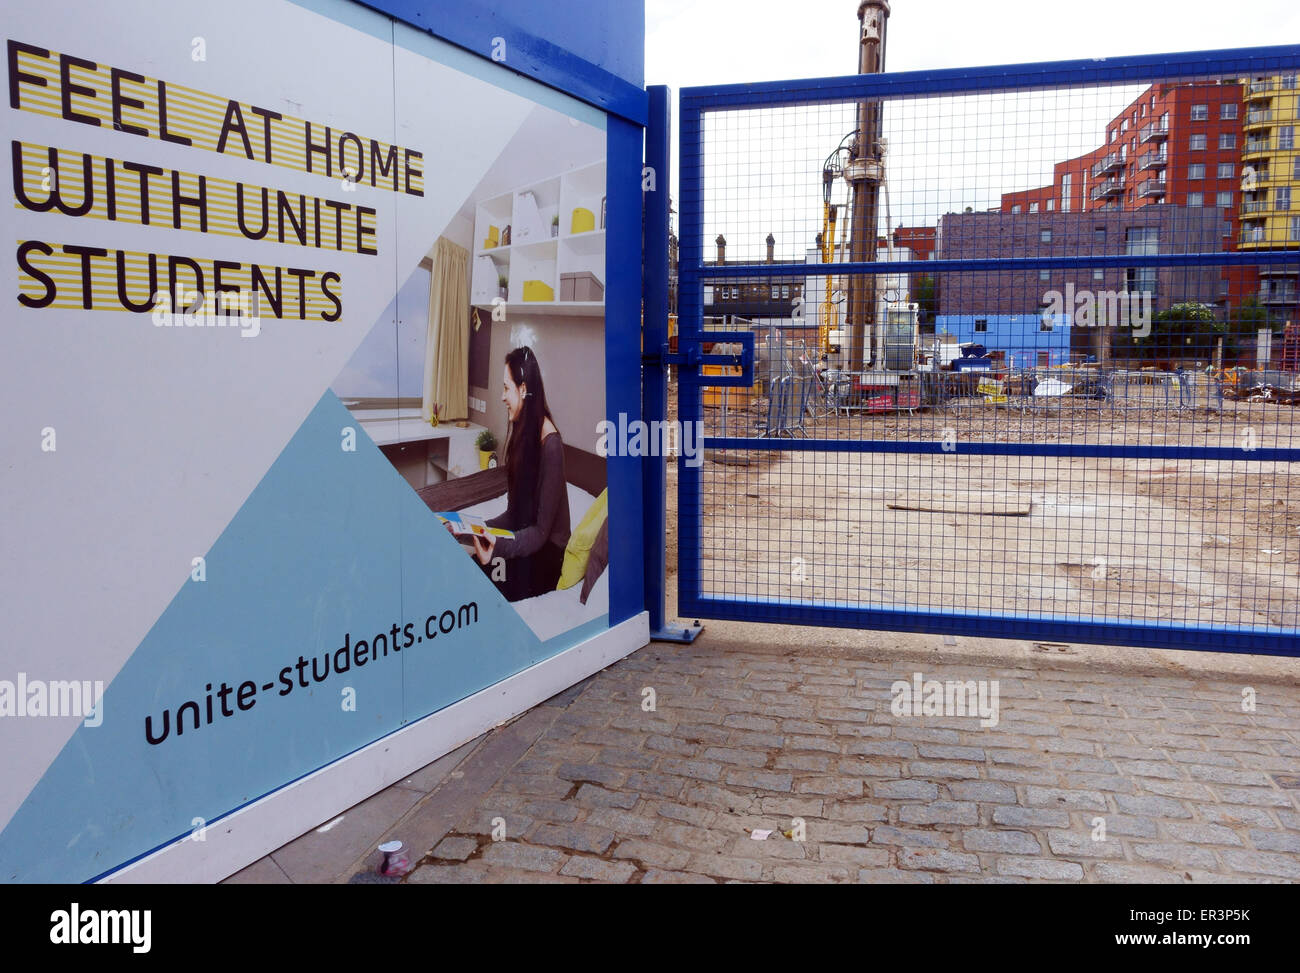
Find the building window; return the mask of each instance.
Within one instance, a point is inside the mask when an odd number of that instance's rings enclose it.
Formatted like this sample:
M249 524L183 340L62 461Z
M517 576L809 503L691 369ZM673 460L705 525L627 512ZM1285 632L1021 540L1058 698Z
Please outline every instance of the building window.
M1050 277L1051 273L1050 269L1040 269L1039 274L1039 280L1045 282L1050 281Z
M1062 178L1061 201L1060 212L1070 212L1071 208L1072 174L1067 172Z
M1289 211L1291 199L1291 187L1287 186L1277 187L1274 196L1275 201L1274 208L1279 211Z
M1230 179L1234 178L1235 172L1235 163L1219 163L1217 167L1217 178L1222 179Z
M1217 194L1216 201L1216 205L1222 208L1232 208L1232 191L1222 191Z
M1219 139L1218 147L1222 150L1231 150L1236 148L1236 137L1235 133L1221 133Z
M783 300L790 298L790 285L783 285L781 289L782 295L781 295Z
M1105 273L1104 269L1099 268L1093 270L1092 277L1093 281L1104 281L1105 277Z
M1220 119L1233 119L1237 118L1238 112L1238 105L1234 102L1225 102L1221 104Z
M1188 180L1202 180L1205 176L1205 165L1202 163L1188 165Z
M1296 87L1296 82L1297 76L1293 74L1289 75L1283 75L1281 78L1281 87L1285 89L1292 89Z
M1040 232L1040 242L1045 243L1050 243L1052 240L1052 231L1049 229L1045 229Z
M1204 205L1203 200L1203 194L1200 192L1188 192L1186 199L1186 206L1191 207L1201 207Z
M1039 205L1037 202L1029 203L1029 213L1037 213L1039 209Z
M1300 155L1294 160L1293 179L1295 180L1300 181Z
M1046 210L1049 212L1054 211L1055 205L1055 198L1050 198L1046 200ZM1300 163L1300 158L1298 158L1296 162Z
M1290 236L1292 240L1300 241L1300 216L1292 216L1290 222Z
M1021 208L1020 204L1016 204L1011 207L1011 214L1018 214L1021 212Z
M1127 130L1128 126L1128 118L1121 119L1121 125L1119 131L1121 134Z
M1053 331L1054 325L1053 317L1049 314L1045 313L1040 317L1040 332L1049 332Z
M1190 136L1189 145L1189 150L1194 151L1205 150L1207 143L1207 135L1203 133L1201 134L1194 134Z
M1191 112L1190 119L1193 121L1201 121L1208 120L1208 104L1196 104L1191 107Z
M1279 128L1279 136L1278 149L1288 151L1294 149L1294 126L1283 126Z
M974 321L974 333L986 333L988 329L986 318L976 318Z

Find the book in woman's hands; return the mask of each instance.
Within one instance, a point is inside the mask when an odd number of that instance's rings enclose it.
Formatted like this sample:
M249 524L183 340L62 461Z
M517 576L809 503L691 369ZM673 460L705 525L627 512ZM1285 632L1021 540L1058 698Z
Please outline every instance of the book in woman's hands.
M456 512L442 512L435 515L451 527L458 540L468 540L475 536L483 537L514 538L514 532L501 528L489 527L484 518Z

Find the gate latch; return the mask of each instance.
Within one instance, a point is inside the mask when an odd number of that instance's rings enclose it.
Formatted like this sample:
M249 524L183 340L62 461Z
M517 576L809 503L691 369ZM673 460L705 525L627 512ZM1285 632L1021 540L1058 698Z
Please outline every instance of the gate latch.
M754 385L754 332L746 330L701 332L696 340L686 341L678 336L679 350L671 353L666 345L657 353L644 353L642 363L667 365L671 364L691 369L707 366L718 366L720 372L736 368L742 369L738 374L709 374L701 371L697 380L700 386L715 387L748 387ZM739 351L731 354L703 353L702 346L709 343L716 344L739 345Z

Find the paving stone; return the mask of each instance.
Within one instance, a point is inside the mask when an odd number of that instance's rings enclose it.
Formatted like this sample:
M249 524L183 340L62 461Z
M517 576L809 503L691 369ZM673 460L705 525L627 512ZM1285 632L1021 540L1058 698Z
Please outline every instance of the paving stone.
M776 865L773 869L773 880L778 883L801 884L839 884L851 882L859 869L850 865L806 863L798 865Z
M997 804L1017 804L1017 797L1015 788L1004 783L985 781L954 781L947 784L949 792L955 800Z
M974 825L978 823L978 807L975 803L963 802L937 801L925 804L905 805L899 809L899 822L912 825L943 824Z
M1267 831L1259 829L1251 829L1249 833L1252 844L1258 849L1262 851L1285 852L1300 855L1300 835L1294 832L1278 831Z
M1242 846L1244 843L1239 835L1229 828L1216 824L1189 822L1168 822L1163 825L1170 837L1179 841L1200 844L1208 844Z
M487 864L534 871L555 872L567 856L563 853L554 849L533 846L512 841L491 842L480 859Z
M760 881L762 877L762 864L756 860L712 854L696 854L690 859L689 870L726 879L740 879L750 881Z
M1216 786L1218 799L1224 802L1254 806L1292 808L1292 800L1288 795L1279 790L1224 786Z
M645 770L652 769L658 757L654 754L633 750L615 748L606 748L598 753L594 759L599 763L624 769Z
M886 821L888 817L888 810L885 806L866 802L839 802L829 806L825 816L835 820L869 823Z
M923 758L939 760L968 761L974 761L983 762L986 758L984 749L977 747L923 743L918 745L919 756Z
M1164 797L1145 795L1138 796L1124 795L1117 795L1115 801L1119 810L1128 814L1150 817L1173 818L1191 818L1192 814L1183 802Z
M1183 844L1167 843L1135 843L1131 846L1136 858L1150 862L1156 862L1184 867L1191 866L1210 868L1215 868L1217 863L1214 852L1206 848Z
M959 853L941 849L922 847L903 847L899 852L899 865L901 869L949 872L980 872L979 860L975 855Z
M817 850L820 861L851 864L866 868L883 868L889 865L891 857L890 850L883 848L869 848L856 845L826 843L818 845Z
M656 822L653 818L613 808L597 808L588 812L584 823L592 826L608 829L620 836L632 836L643 837L652 833Z
M636 874L637 868L629 862L608 862L598 859L574 856L560 870L561 875L607 883L624 884Z
M405 878L406 884L481 884L486 880L487 871L483 868L464 865L448 865L444 866L427 865L416 868Z
M1029 786L1027 790L1027 803L1032 806L1060 809L1105 811L1107 807L1105 796L1099 792Z
M805 754L797 755L784 755L776 757L773 761L774 769L781 770L800 771L818 773L826 773L830 768L831 759L829 756ZM840 761L839 771L848 773L844 765L846 761Z
M1052 854L1064 858L1091 858L1124 859L1124 852L1120 842L1112 837L1108 829L1106 840L1094 840L1091 830L1085 832L1067 832L1057 831L1049 832L1047 836L1048 846Z
M799 794L813 794L836 798L855 798L863 796L863 784L861 780L841 777L811 777L801 779L795 784L794 791Z
M640 884L717 884L716 880L710 877L693 873L658 869L651 869L644 874Z
M769 757L767 753L719 747L710 747L705 750L703 755L706 759L727 764L756 768L763 767L767 764Z
M478 842L474 838L450 836L445 838L433 849L432 854L435 858L459 861L464 861L478 850Z
M570 823L576 820L578 815L578 807L571 802L547 800L540 800L527 802L523 807L527 813L538 819L551 822Z
M647 866L653 866L672 871L684 870L691 857L691 853L685 850L671 847L639 839L626 839L619 842L610 853L615 858L638 861Z
M1236 850L1224 850L1221 854L1229 866L1239 872L1252 873L1281 878L1293 881L1300 880L1300 858L1293 856L1263 852Z
M662 774L644 772L637 772L628 777L626 784L628 790L661 797L678 798L687 783L681 778Z
M878 756L902 758L915 758L918 754L916 744L907 741L880 739L853 740L845 746L845 752L852 755L865 756Z
M884 868L863 869L858 872L857 881L862 884L935 884L935 876L926 872L912 871Z
M790 773L753 770L731 770L726 775L726 783L733 786L754 788L764 790L790 793L793 783L793 777Z
M1017 857L999 859L997 863L998 874L1060 882L1069 881L1080 881L1083 877L1083 867L1077 863L1057 861L1050 859L1034 859Z
M910 829L904 829L883 825L872 830L871 839L873 844L938 848L949 848L951 844L951 837L943 833Z
M585 852L598 855L603 853L614 840L615 836L612 831L590 825L566 824L544 824L535 830L528 839L531 843Z
M995 824L1017 827L1053 827L1064 828L1070 825L1070 816L1068 811L1036 808L1010 807L995 807L991 818Z
M908 773L914 777L958 778L977 779L980 775L980 768L978 764L959 762L939 762L913 761L908 764Z
M1146 866L1106 862L1100 862L1094 866L1096 877L1103 883L1154 884L1181 884L1185 882L1180 871L1171 871Z
M1027 832L1011 830L972 829L962 832L962 845L967 851L984 852L996 852L1012 854L1041 854L1042 849L1038 840L1035 836Z
M555 775L561 779L574 782L588 782L597 783L609 789L616 789L622 786L627 779L627 775L619 770L598 764L577 764L567 763L561 765Z
M699 743L685 740L662 734L651 734L646 739L645 746L647 750L689 757L694 756L698 751L700 747Z
M872 796L877 799L895 799L933 801L938 799L938 786L932 783L918 780L903 779L894 781L877 781L871 783Z
M609 807L627 810L635 806L640 798L640 794L623 791L611 791L592 784L582 784L574 798L577 803L585 807Z

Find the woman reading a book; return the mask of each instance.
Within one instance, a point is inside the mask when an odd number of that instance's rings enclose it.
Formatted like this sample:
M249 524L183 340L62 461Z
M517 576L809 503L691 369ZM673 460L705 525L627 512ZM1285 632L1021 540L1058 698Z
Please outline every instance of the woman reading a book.
M511 420L505 461L507 476L507 511L486 521L488 527L509 529L515 537L473 536L473 555L509 602L519 601L556 589L571 531L563 443L548 408L540 368L533 350L526 346L512 350L505 358L502 399ZM493 564L500 557L505 563Z

